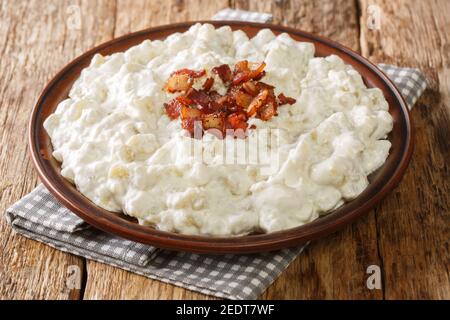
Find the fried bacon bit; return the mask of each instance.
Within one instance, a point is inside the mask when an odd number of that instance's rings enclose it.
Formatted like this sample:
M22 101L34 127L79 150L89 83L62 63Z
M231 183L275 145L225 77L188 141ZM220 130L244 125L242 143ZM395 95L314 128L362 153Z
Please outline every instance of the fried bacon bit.
M187 106L182 106L181 111L180 109L181 118L182 120L187 119L194 119L192 118L198 119L201 117L202 113L199 109Z
M242 108L245 109L247 109L251 102L252 102L253 98L252 96L240 90L236 92L234 96L236 104L237 105Z
M181 92L185 92L191 88L193 81L193 79L201 77L207 74L205 70L196 71L188 69L181 69L172 73L166 84L165 89L170 93Z
M192 78L198 78L204 76L206 73L206 71L204 70L197 71L188 69L184 68L186 69L181 69L174 72L170 75L187 75Z
M221 106L225 106L229 101L230 96L224 95L226 96L221 96L215 100L216 103Z
M231 81L232 79L232 72L229 66L230 65L224 64L213 68L212 71L214 73L218 75L219 77L225 84Z
M171 120L174 120L178 118L180 114L181 107L184 106L176 99L174 99L164 104L164 106L166 113Z
M295 103L296 101L296 99L289 97L286 96L282 93L281 93L278 95L279 105L289 104L291 105Z
M222 112L214 112L216 113L207 114L203 114L201 118L202 122L203 129L206 130L212 129L216 129L222 132L224 131L225 121L225 114Z
M194 103L198 105L203 109L209 108L208 107L211 101L210 96L204 91L200 91L193 88L192 88L186 93L186 97Z
M190 107L186 106L182 106L180 112L182 128L188 131L191 135L191 136L194 134L195 124L198 121L200 121L202 115L201 111L195 108Z
M256 79L257 77L261 77L261 76L264 72L264 67L265 69L266 63L264 62L262 62L256 69L251 71L249 77L251 79Z
M259 81L260 80L265 76L266 73L267 72L263 70L260 74L254 77L253 80Z
M253 99L248 107L247 111L247 115L250 117L254 115L258 112L261 107L263 107L269 95L269 90L265 89L264 89L255 97Z
M272 90L272 92L275 87L266 83L260 81L256 83L256 85L259 91L265 89Z
M227 116L227 120L226 125L227 123L227 129L239 130L238 129L246 130L248 126L247 122L248 118L246 113L241 111L238 111Z
M266 101L266 102L262 107L258 109L258 112L257 117L261 119L262 120L267 121L271 119L272 117L276 115L276 111L277 107L276 101L271 95Z
M235 67L233 80L233 84L238 84L253 79L260 77L266 65L263 61L254 71L250 69L248 61L244 60L245 61L238 62Z
M176 100L182 105L190 105L194 104L194 101L189 98L186 96L181 95L175 98L175 100Z
M243 83L242 87L244 91L253 96L257 95L259 91L259 90L254 81L248 81L244 83Z
M225 132L229 129L240 132L232 134L239 138L245 138L245 131L249 128L248 121L251 116L266 121L277 115L277 109L279 105L288 104L293 104L297 101L280 93L276 98L273 86L261 81L265 74L265 63L254 64L244 60L236 63L232 72L230 66L225 64L213 68L212 72L217 74L227 88L226 94L222 95L212 89L215 79L207 76L200 90L192 87L195 78L206 76L206 70L196 71L185 68L174 72L167 81L166 90L170 93L183 92L164 105L165 110L170 119L174 120L180 117L182 128L188 131L193 136L197 125L201 133L207 130L212 130L223 137ZM253 124L250 129L257 128Z
M209 91L212 87L214 84L214 78L210 77L208 78L207 78L203 84L202 89L206 91Z
M168 80L165 87L168 92L172 93L186 91L192 86L192 81L189 75L185 74L173 74Z

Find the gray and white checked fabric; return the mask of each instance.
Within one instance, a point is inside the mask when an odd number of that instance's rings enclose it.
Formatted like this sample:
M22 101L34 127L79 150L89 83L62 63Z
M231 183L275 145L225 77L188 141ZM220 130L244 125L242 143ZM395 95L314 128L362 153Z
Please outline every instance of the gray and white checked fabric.
M163 250L154 247L131 241L94 229L58 202L43 185L39 185L36 189L9 208L6 216L16 232L34 240L40 241L60 250L103 263L115 266L138 274L199 292L223 298L234 299L256 299L287 267L302 251L304 247L291 248L276 252L247 255L203 255ZM405 97L411 108L426 87L426 79L417 69L403 68L383 64L379 66L394 82ZM232 20L243 20L241 11L233 15L229 10L218 14L213 18L227 20L223 15L228 14ZM251 13L252 21L267 21L267 14ZM246 11L245 18L250 14Z
M111 265L148 277L196 291L223 298L234 299L256 299L273 282L303 249L303 247L282 250L274 253L265 253L246 255L203 255L163 250L150 246L123 239L113 235L94 229L59 203L43 185L39 186L7 210L7 217L15 231L29 238L43 242L57 249L90 259Z
M425 90L427 86L427 81L425 77L420 70L413 68L403 68L390 65L386 64L378 64L378 67L392 80L399 90L405 99L408 105L409 109L411 109Z

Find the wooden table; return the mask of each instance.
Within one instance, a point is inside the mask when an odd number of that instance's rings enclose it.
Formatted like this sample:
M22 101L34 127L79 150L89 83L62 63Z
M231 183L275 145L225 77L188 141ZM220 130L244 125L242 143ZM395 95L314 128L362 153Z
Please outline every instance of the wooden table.
M450 1L334 0L309 1L301 0L253 1L225 0L212 1L74 0L32 1L2 0L0 7L0 213L39 184L28 154L26 140L26 126L30 111L46 82L64 65L87 49L115 37L152 26L188 20L208 19L220 9L228 7L270 12L274 15L274 22L324 35L347 45L373 61L420 68L430 80L429 88L412 112L416 133L416 147L412 162L400 186L374 210L352 225L337 233L312 243L264 294L261 298L290 299L330 298L347 299L450 298L450 167L447 163L450 157ZM6 299L169 299L173 298L202 299L206 296L136 275L119 269L64 253L15 234L2 215L0 222L0 297ZM382 289L369 290L366 285L367 269L372 264L381 268ZM67 267L76 264L82 271L82 289L71 289L66 285ZM370 17L376 16L377 12L382 12L380 27L374 29Z

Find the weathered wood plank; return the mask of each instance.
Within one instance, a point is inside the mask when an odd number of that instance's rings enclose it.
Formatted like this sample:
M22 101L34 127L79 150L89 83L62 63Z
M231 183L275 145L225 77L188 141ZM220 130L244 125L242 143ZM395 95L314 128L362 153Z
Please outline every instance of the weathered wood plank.
M169 0L165 1L149 0L140 0L131 2L126 0L117 0L116 28L115 33L115 37L154 26L186 21L203 20L211 19L212 15L224 8L228 7L228 0L213 1L203 0Z
M2 215L9 206L31 190L37 183L37 177L28 156L26 133L27 124L31 109L44 86L51 76L78 54L111 35L112 26L105 23L103 19L112 9L109 1L103 1L96 4L90 1L77 2L47 1L11 1L1 1L0 18L0 143L0 211ZM0 298L5 299L31 298L36 299L79 299L80 290L71 290L65 285L68 274L68 266L77 265L82 273L84 266L84 260L61 252L13 233L3 216L0 222L0 245L2 249L0 257ZM86 13L79 28L72 18L76 7ZM71 3L75 6L69 9Z
M377 62L385 62L405 66L417 67L425 73L430 81L430 87L411 113L416 131L414 156L406 175L398 188L382 204L377 211L377 224L379 232L380 254L382 258L385 283L385 295L387 299L450 299L450 250L449 246L450 234L450 168L447 163L450 155L450 145L448 137L450 133L450 35L450 2L445 0L435 1L389 1L383 0L369 1L365 0L361 2L361 9L369 4L377 5L382 14L380 30L369 29L366 24L362 24L361 42L364 55ZM367 21L368 11L363 11L362 21Z
M150 279L113 267L88 260L87 269L87 284L85 290L84 299L131 299L135 300L148 299L213 299L211 297L155 280Z
M302 30L331 38L359 52L359 31L356 2L352 0L318 0L312 1L278 0L274 1L266 0L262 1L232 0L231 2L233 7L245 10L273 13L273 23L297 28Z

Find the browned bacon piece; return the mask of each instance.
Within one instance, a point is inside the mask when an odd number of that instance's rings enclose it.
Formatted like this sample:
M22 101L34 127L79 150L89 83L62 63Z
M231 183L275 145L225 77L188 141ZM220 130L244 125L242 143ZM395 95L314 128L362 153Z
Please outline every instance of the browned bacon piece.
M211 101L211 99L209 95L204 91L192 88L186 93L186 97L191 100L196 104L200 106L202 110L203 109L206 109Z
M225 84L231 81L232 79L232 72L229 66L230 65L224 64L213 68L212 71L214 73L218 75L219 77Z
M194 133L195 123L201 121L201 117L202 115L201 111L195 108L190 107L186 106L182 106L180 112L182 127L184 129L188 131L191 135L191 137Z
M235 130L242 129L242 130L246 130L248 126L247 122L248 118L245 112L239 111L238 111L227 116L227 128Z
M237 84L248 81L255 78L259 77L263 71L266 65L263 61L256 69L252 70L249 68L249 64L248 61L244 60L245 61L238 62L235 67L233 80L233 84Z
M244 109L247 109L251 102L252 102L253 98L252 96L240 90L236 92L234 96L236 104L240 107Z
M173 74L168 80L165 87L168 92L171 93L186 91L192 86L192 82L190 77L186 74Z
M244 83L243 83L242 87L244 91L253 96L256 96L259 92L259 90L257 86L254 81L248 81Z
M208 78L207 78L203 84L202 89L206 91L209 91L212 87L214 84L214 78L210 77Z
M281 93L278 95L279 105L289 104L291 105L295 103L297 101L294 98L285 96L283 93Z
M259 108L256 116L262 120L267 121L271 119L272 117L276 115L277 105L276 101L274 97L275 96L269 96L266 101L264 105L260 108Z
M174 120L178 118L180 114L180 112L182 105L175 99L173 99L167 103L164 104L164 106L166 113L171 120Z
M187 75L193 78L198 78L204 76L206 73L206 71L204 70L197 71L185 68L176 71L171 74L174 75L183 75L181 74Z
M235 137L245 137L245 132L249 127L248 121L251 116L266 121L277 115L277 109L279 105L288 104L294 104L296 100L281 93L276 97L274 91L275 87L261 81L265 74L265 63L255 64L244 60L236 63L232 72L230 66L225 64L213 68L212 72L217 74L227 88L227 92L223 95L212 89L215 79L209 75L204 81L200 89L194 89L193 84L195 79L206 75L205 70L197 71L186 69L178 70L172 73L166 84L166 90L170 93L181 93L164 105L165 111L171 120L181 117L181 127L194 136L195 125L199 125L201 130L211 130L223 134L227 129L239 130L240 134L234 134ZM250 128L255 129L254 124Z
M202 117L202 125L204 130L215 129L220 130L218 131L222 132L224 131L225 121L225 114L222 112L214 112L216 113L207 114L203 114Z
M204 70L196 71L188 69L181 69L172 73L167 82L165 88L169 93L184 92L191 88L194 78L198 78L204 76L207 72Z
M254 97L247 110L247 115L250 117L256 114L261 107L263 107L266 102L267 98L269 94L269 90L265 89L258 93L259 94L255 97Z

